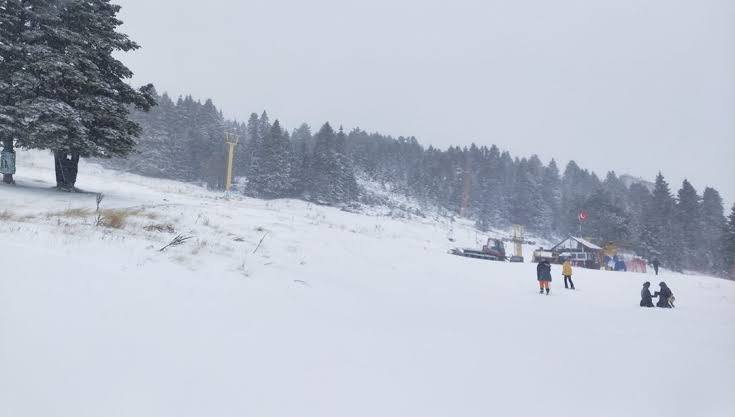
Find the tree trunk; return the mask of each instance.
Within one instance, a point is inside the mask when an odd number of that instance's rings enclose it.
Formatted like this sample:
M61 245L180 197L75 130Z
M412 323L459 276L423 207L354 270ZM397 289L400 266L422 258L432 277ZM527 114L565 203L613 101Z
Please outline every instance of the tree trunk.
M3 141L4 149L2 150L9 152L14 152L13 144L13 140L11 139L4 139ZM3 182L7 184L14 184L13 174L3 174Z
M61 151L55 151L54 154L56 180L58 189L64 191L74 191L78 170L79 154L75 152L69 153Z

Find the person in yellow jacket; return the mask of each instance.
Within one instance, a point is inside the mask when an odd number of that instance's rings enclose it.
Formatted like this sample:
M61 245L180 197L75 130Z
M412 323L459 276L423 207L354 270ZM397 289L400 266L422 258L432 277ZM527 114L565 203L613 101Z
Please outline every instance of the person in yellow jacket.
M574 290L575 289L574 284L572 280L572 270L571 263L569 259L566 259L563 264L562 269L562 274L564 277L564 282L565 288L571 288L567 285L569 284L570 285L572 290Z

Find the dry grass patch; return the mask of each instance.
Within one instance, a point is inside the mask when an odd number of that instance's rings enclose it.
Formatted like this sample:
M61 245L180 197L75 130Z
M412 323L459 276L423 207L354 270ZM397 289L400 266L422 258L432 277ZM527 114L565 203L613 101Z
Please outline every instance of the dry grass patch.
M144 230L151 232L171 233L175 233L175 229L173 225L171 224L152 224L147 226L146 227L145 225Z
M130 217L139 215L144 211L141 209L105 209L100 211L100 215L98 225L105 227L117 229L122 229Z
M160 216L156 213L152 212L147 212L143 215L148 219L153 220L155 220L159 219Z
M0 221L10 221L14 219L15 217L16 216L12 213L14 212L8 211L7 209L0 212Z
M84 208L70 208L63 211L50 213L46 216L49 217L72 218L84 218L90 216L92 212L88 209Z

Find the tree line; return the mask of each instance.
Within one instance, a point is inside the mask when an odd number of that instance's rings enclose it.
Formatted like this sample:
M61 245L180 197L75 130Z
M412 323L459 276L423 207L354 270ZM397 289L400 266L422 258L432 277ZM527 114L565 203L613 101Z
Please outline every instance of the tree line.
M692 270L723 275L733 267L735 217L725 218L722 196L714 188L706 187L700 195L686 179L675 194L661 173L653 184L609 171L603 178L571 161L561 171L554 159L544 165L539 157L517 158L495 146L450 147L444 150L423 146L413 137L392 137L355 128L348 132L325 123L315 134L306 123L289 132L277 120L271 123L267 113L252 114L246 123L226 120L209 99L203 104L187 96L174 102L165 94L158 98L158 106L147 112L133 112L133 119L142 126L143 134L139 141L139 152L127 158L110 160L114 167L153 176L203 183L214 188L223 189L225 152L223 132L228 131L240 136L234 163L235 189L247 195L262 198L298 198L325 204L349 203L370 198L358 185L357 177L376 182L390 190L451 213L474 219L480 229L501 228L520 223L534 234L547 238L581 234L598 242L614 243L633 250L649 259L658 258L664 265L675 270ZM590 213L588 221L580 225L578 216L581 209Z

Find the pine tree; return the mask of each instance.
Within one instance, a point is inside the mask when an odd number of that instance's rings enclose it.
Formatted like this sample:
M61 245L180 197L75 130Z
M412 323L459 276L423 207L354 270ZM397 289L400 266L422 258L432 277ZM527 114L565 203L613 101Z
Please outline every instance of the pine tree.
M618 205L610 192L601 187L588 198L583 207L589 214L589 220L584 224L583 228L585 236L591 237L594 241L602 243L613 243L624 246L629 246L631 237L630 224L630 217L623 208Z
M634 183L629 187L627 199L629 207L631 240L630 240L631 248L642 254L647 252L644 248L643 242L645 218L652 201L652 196L649 190L644 186L638 183Z
M722 257L728 272L728 274L731 279L735 279L735 205L733 205L729 216L726 230L724 234L724 240Z
M702 243L701 252L703 268L706 272L722 275L728 270L725 262L721 255L723 251L725 233L727 226L727 220L724 214L724 208L722 199L719 193L713 188L707 187L703 193L700 211L702 230L701 228Z
M325 203L333 203L337 202L339 197L338 184L340 172L338 168L336 146L336 134L329 124L326 122L315 136L315 143L309 171L309 181L311 185L311 189L306 191L308 198L314 201Z
M560 220L560 225L563 234L578 234L579 227L578 214L587 198L587 194L584 188L584 179L585 173L574 161L570 161L566 167L562 179L562 192Z
M248 125L249 151L249 164L247 168L248 190L252 193L257 193L257 190L261 190L265 187L262 182L263 178L261 175L267 165L264 159L265 151L265 137L270 134L270 125L267 113L264 111L259 119L256 114L251 115Z
M562 195L561 180L558 167L554 159L552 159L549 164L544 170L542 185L542 194L544 205L549 209L549 232L557 234L561 233L561 224L560 220Z
M675 223L672 232L679 247L679 257L683 268L695 270L702 270L703 264L702 250L703 240L701 235L702 229L700 207L700 198L693 186L685 179L683 182L682 187L678 192L678 197L674 212L674 217Z
M259 160L258 170L253 172L249 185L252 189L255 195L261 196L267 198L274 198L285 197L289 192L291 188L290 173L290 165L291 161L290 152L290 144L288 139L281 128L277 119L267 132L265 132L261 142L259 148L255 150L257 159Z
M197 136L201 142L192 145L196 151L196 165L192 169L198 170L199 176L205 183L211 187L219 189L224 189L225 172L223 168L226 163L226 146L224 143L224 121L221 114L214 105L210 98L199 109L197 116Z
M311 188L308 182L308 169L310 165L310 149L312 146L312 136L310 127L304 123L298 128L294 130L291 139L292 152L291 171L291 180L292 191L295 196L303 196L307 188Z
M344 202L350 201L357 197L358 191L358 186L354 172L353 166L348 153L347 144L347 138L341 126L335 138L335 160L337 175L337 201Z
M621 179L619 178L614 171L609 171L603 183L603 187L609 194L612 201L616 206L624 209L628 208L627 196L628 189Z
M132 76L132 72L113 56L114 52L136 50L139 46L115 30L121 23L116 17L120 8L106 0L73 0L62 2L30 0L22 2L22 8L13 8L20 33L15 44L21 52L19 62L9 62L12 73L4 79L17 87L11 93L15 103L10 113L22 120L22 131L15 136L20 147L54 150L58 186L62 189L73 189L76 181L79 157L108 157L126 155L133 150L140 127L130 120L128 106L132 105L145 110L155 104L153 87L149 85L136 91L124 81Z
M504 217L505 208L502 194L503 187L501 163L499 150L495 145L489 149L483 148L483 156L480 168L477 174L476 186L477 194L474 198L478 207L477 220L477 225L481 230L485 231L492 227L502 227L508 222Z
M677 236L675 229L675 201L670 191L669 186L660 172L657 176L651 202L644 215L644 232L642 238L642 246L649 257L659 257L660 261L669 268L675 270L681 270L681 261L679 244L676 240Z

